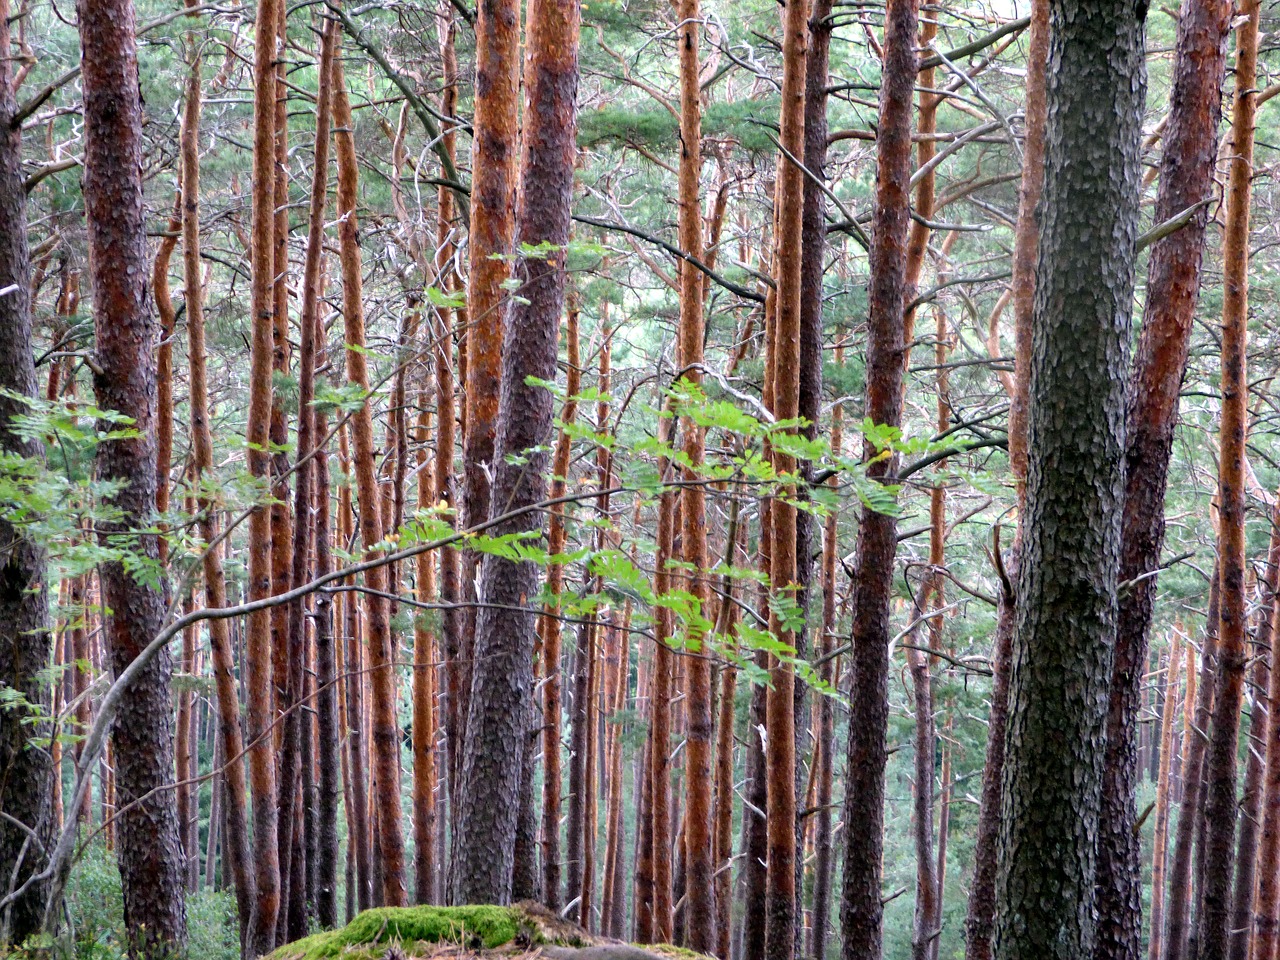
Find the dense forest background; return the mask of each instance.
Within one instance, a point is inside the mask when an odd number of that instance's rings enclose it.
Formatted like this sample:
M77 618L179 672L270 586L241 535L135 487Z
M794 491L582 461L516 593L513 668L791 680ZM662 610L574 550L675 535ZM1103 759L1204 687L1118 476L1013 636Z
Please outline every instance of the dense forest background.
M1003 742L1009 671L1077 649L1012 618L1027 518L1069 525L1089 513L1053 498L1054 404L1097 428L1067 459L1124 461L1124 404L1076 414L1131 381L1127 356L1160 309L1184 312L1167 464L1128 447L1130 476L1167 477L1155 566L1121 574L1120 534L1101 536L1109 606L1063 603L1104 633L1092 649L1138 651L1123 747L1106 725L1110 653L1092 675L1055 662L1043 683L1093 720L1092 741L1054 727L1047 736L1062 754L1085 753L1079 815L1093 843L1110 828L1141 837L1121 908L1081 904L1101 956L1271 958L1276 947L1280 755L1266 712L1278 562L1275 30L1269 6L815 0L3 1L3 232L25 231L21 262L5 252L0 532L7 544L0 602L0 931L14 943L88 958L157 951L185 940L191 957L253 955L381 904L506 901L522 895L608 936L765 957L765 926L792 896L788 954L770 925L768 957L989 957L996 895L1000 763L990 758L993 721ZM1075 282L1036 302L1036 186L1048 153L1042 209L1095 219L1076 235ZM1116 286L1125 359L1104 370L1089 332L1054 341L1060 305ZM1053 192L1063 170L1091 169L1120 199ZM1116 606L1149 594L1141 644L1116 640ZM1119 530L1115 474L1076 487ZM145 703L115 679L162 632L166 649L140 674ZM1128 55L1072 76L1072 44ZM1099 369L1109 380L1051 389L1049 370ZM1004 818L1037 820L1006 772ZM1031 687L1014 682L1013 718L1036 727ZM1091 855L1084 884L1107 886L1106 853ZM126 130L135 138L114 169L102 159ZM1132 782L1108 787L1106 770L1132 768Z

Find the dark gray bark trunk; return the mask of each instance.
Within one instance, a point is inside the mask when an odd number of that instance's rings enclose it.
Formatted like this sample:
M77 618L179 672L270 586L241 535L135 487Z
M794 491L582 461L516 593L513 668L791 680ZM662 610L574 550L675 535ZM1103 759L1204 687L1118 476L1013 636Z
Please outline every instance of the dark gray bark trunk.
M1143 34L1146 3L1057 0L1051 4L1052 39L1048 73L1048 126L1030 382L1028 486L1020 563L1003 789L997 893L995 957L1078 958L1091 955L1095 939L1094 892L1107 704L1116 623L1123 483L1125 391L1138 219L1141 119L1146 89Z
M8 291L0 300L0 387L21 397L36 397L38 392L31 342L30 281L20 131L9 122L17 108L9 50L8 3L0 0L0 161L0 287ZM19 692L32 708L48 710L50 691L35 678L49 664L50 640L46 622L45 557L39 546L16 528L0 520L0 684ZM32 744L33 739L48 735L47 725L25 723L28 707L14 705L0 712L0 808L44 839L50 834L51 753ZM11 876L17 888L44 867L43 843L5 819L0 826L0 898L8 894ZM45 884L35 884L0 916L0 941L19 945L40 927ZM12 417L30 412L21 400L0 394L0 452L31 458L41 456L38 444L10 432Z

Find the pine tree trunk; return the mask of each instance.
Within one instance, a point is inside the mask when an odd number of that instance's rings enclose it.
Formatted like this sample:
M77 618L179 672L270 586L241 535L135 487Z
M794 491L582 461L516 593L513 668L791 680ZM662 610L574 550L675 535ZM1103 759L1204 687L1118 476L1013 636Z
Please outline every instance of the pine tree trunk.
M1158 568L1164 537L1164 497L1178 404L1198 291L1207 211L1153 247L1148 272L1146 307L1129 387L1126 451L1127 468L1120 579L1140 581L1121 598L1110 697L1098 870L1099 931L1094 960L1139 960L1141 933L1141 855L1134 798L1139 762L1135 733L1157 578L1143 575ZM1230 16L1229 2L1186 3L1179 23L1169 124L1166 131L1155 217L1158 223L1202 201L1212 190L1226 26Z
M650 756L651 804L649 809L653 871L653 941L659 943L671 943L673 939L673 879L671 859L671 744L674 656L667 642L672 632L671 615L668 609L660 607L655 618L655 655L651 697ZM677 508L676 492L663 491L658 503L658 537L653 592L659 596L669 591L671 578L667 563L673 557ZM670 465L663 463L660 476L667 477ZM666 440L672 442L668 426Z
M436 823L434 749L434 687L435 637L424 617L425 609L414 618L413 678L412 687L413 812L415 855L415 904L428 904L436 901L434 852ZM428 510L435 501L427 448L430 437L430 415L423 396L420 400L416 441L418 445L418 502L420 511ZM423 604L434 603L436 590L435 573L431 554L424 552L416 557L415 580L417 602Z
M687 947L699 953L712 953L715 943L712 818L712 698L710 661L700 656L688 658L688 716L685 781L687 790L686 835ZM702 163L699 64L699 30L701 15L699 0L680 0L678 37L680 80L679 246L686 254L702 260L703 248L700 176ZM708 568L705 497L700 475L705 455L705 430L686 415L681 424L684 455L689 459L683 471L681 523L682 560L693 573L683 585L706 617L711 593L703 572ZM679 366L682 378L692 390L701 389L704 335L702 276L687 263L680 264ZM685 640L696 651L703 640L696 627Z
M1251 939L1250 933L1256 877L1256 863L1260 829L1266 728L1268 720L1268 705L1263 693L1269 687L1270 611L1266 610L1263 624L1259 624L1249 683L1256 694L1250 699L1249 730L1245 738L1247 752L1246 769L1240 801L1236 858L1228 933L1228 952L1230 960L1249 960ZM1273 533L1272 559L1280 558L1280 539Z
M1248 0L1240 5L1248 19L1237 32L1236 84L1223 251L1224 291L1222 322L1222 401L1220 417L1219 501L1220 633L1212 732L1205 770L1205 869L1200 930L1199 960L1226 960L1230 936L1231 886L1235 855L1236 785L1239 720L1248 658L1245 583L1246 556L1245 535L1246 492L1244 478L1245 440L1248 416L1247 347L1249 235L1251 189L1260 3Z
M1027 459L1027 407L1039 229L1037 209L1043 185L1046 119L1046 70L1049 52L1049 0L1032 0L1026 85L1025 136L1011 285L1015 316L1015 370L1010 397L1009 456L1020 504L1024 508ZM993 954L999 833L1009 687L1016 611L1011 581L1016 578L1022 535L1021 519L1026 513L1021 508L1008 570L999 571L1001 584L997 597L997 621L992 653L993 679L977 831L975 836L974 869L967 906L965 948L965 960L990 960ZM999 555L999 530L993 534L993 545ZM1001 308L999 304L992 315L994 325Z
M528 11L526 103L519 205L519 242L551 247L545 258L523 257L516 267L523 298L510 306L502 346L502 389L497 418L494 499L508 513L528 507L546 497L548 444L552 433L553 397L548 389L528 383L528 378L555 379L557 330L563 305L575 150L579 7L573 0L533 0ZM536 590L537 571L531 562L517 563L491 554L483 561L479 594L484 605L477 615L476 654L459 788L453 878L455 903L507 903L511 896L518 814L524 782L524 754L534 748L532 717L533 618L526 606ZM541 522L535 513L521 513L494 526L494 536L534 530ZM511 463L513 457L527 458L527 462Z
M384 906L404 906L407 901L399 791L400 732L397 719L392 642L386 602L380 594L387 593L387 574L383 567L366 570L364 580L369 592L364 598L372 722L373 772L376 783L375 804L377 810L378 854L373 866L382 868L381 900ZM351 110L340 58L335 61L334 88L335 141L338 170L341 260L348 379L367 396L370 384L365 355L365 329L362 296L361 255L356 217L358 170ZM360 507L360 532L363 549L371 558L382 537L379 490L374 473L375 453L370 406L365 402L351 419L356 480Z
M861 514L853 572L852 709L849 725L847 778L844 821L860 828L846 830L842 925L844 960L878 960L882 947L881 867L883 843L885 765L887 757L889 608L896 550L896 519L864 508ZM916 80L917 3L913 0L891 0L886 12L883 75L878 126L876 201L869 287L870 309L867 347L865 413L877 426L898 427L901 421L904 363L903 317L908 294L905 262L909 231L912 96ZM868 467L868 478L889 483L896 468L891 458L882 458ZM872 444L864 444L865 460L879 454Z
M1154 816L1154 832L1151 881L1151 909L1148 960L1162 960L1163 915L1165 902L1165 871L1167 856L1170 772L1173 752L1172 738L1177 705L1176 695L1181 656L1180 646L1181 634L1175 631L1171 645L1165 680L1165 700L1161 720L1161 741L1160 760Z
M768 739L765 754L768 867L763 908L766 917L765 956L770 960L792 960L796 943L796 680L792 664L775 657L770 662L770 684L766 697ZM771 411L778 420L792 420L800 415L800 359L802 281L803 173L791 158L779 157L775 193L776 225L774 271L776 283L776 317L770 342L772 391ZM783 9L783 64L779 144L793 158L804 156L806 50L808 45L808 2L792 2ZM779 612L778 603L798 603L797 530L796 507L781 496L770 503L770 593L775 602L770 605L769 630L779 642L795 650L801 642L797 632ZM782 476L798 469L795 457L779 449L772 450L773 469Z
M142 180L143 122L132 4L118 0L82 0L78 8L82 50L85 135L83 187L94 305L96 357L95 392L98 408L132 417L136 436L101 441L96 454L97 479L121 484L109 501L121 518L96 524L100 542L108 550L128 550L144 562L159 562L158 537L145 531L155 510L156 371L154 349L158 331L149 306L145 211ZM113 730L114 757L121 809L117 825L117 850L124 901L124 919L133 956L160 956L186 947L185 876L176 804L170 785L174 774L174 737L169 654L162 650L138 677L120 704ZM117 674L125 669L164 627L165 607L161 588L131 574L121 559L100 565L106 646Z
M267 483L270 464L269 455L275 303L274 289L275 127L276 74L275 65L280 0L263 0L257 11L254 36L254 92L252 226L252 320L250 392L247 432L247 462L251 476L259 483ZM255 886L255 903L247 941L251 956L269 952L276 944L276 926L281 904L281 867L278 845L277 781L273 734L269 728L274 718L273 697L271 614L266 609L248 616L247 635L249 765L253 798ZM261 600L271 595L271 510L260 504L251 512L249 524L249 601Z
M1188 673L1188 705L1192 699L1191 687L1196 687L1192 722L1184 723L1183 789L1174 844L1167 903L1168 923L1164 939L1167 960L1180 960L1187 955L1189 932L1191 928L1193 891L1199 887L1192 882L1193 860L1197 829L1201 824L1202 777L1214 691L1213 681L1218 645L1219 578L1216 561L1211 579L1198 682L1193 682L1193 673Z
M1095 932L1093 905L1108 687L1116 622L1123 483L1124 393L1138 228L1141 116L1145 91L1142 5L1054 0L1047 90L1048 120L1029 390L1027 490L1019 571L997 881L996 956L1001 960L1018 957L1079 958L1093 951Z
M0 0L0 127L0 286L12 291L0 299L0 385L15 396L0 395L0 452L31 458L41 455L37 443L10 432L11 418L29 412L19 397L36 397L38 389L33 359L30 279L21 130L10 122L17 108L10 48L9 3ZM49 707L48 688L37 679L37 673L47 667L49 640L45 591L45 555L38 544L5 521L0 523L0 684L19 692L33 706ZM0 809L44 838L50 835L47 813L54 772L48 752L32 748L31 741L47 735L46 725L26 723L25 708L15 705L0 712L0 799ZM6 820L0 822L0 872L7 893L43 870L45 857L41 845L28 843L28 833ZM0 942L20 945L41 927L46 883L34 883L11 907L0 914Z
M472 123L473 135L467 309L470 322L464 342L466 348L462 523L472 527L489 519L491 496L489 476L497 472L496 444L507 298L503 283L509 278L516 228L515 213L519 163L520 5L516 0L482 0L475 9L475 109ZM477 633L478 609L468 607L456 657L451 654L450 696L457 701L450 713L455 727L450 732L450 782L460 787L463 741L468 715L473 647ZM468 601L475 601L481 557L468 550L462 554L462 582ZM458 810L451 813L456 828Z
M547 570L546 590L550 598L540 624L544 681L542 711L543 789L542 835L543 841L543 889L546 905L557 910L561 903L561 876L560 817L562 778L561 755L561 624L559 620L559 598L563 589L563 564L553 561ZM579 343L579 313L575 296L570 295L566 320L566 399L561 411L561 421L568 429L576 423L581 374ZM570 465L571 436L562 428L555 449L549 495L552 500L565 496ZM553 557L565 551L565 505L561 504L551 508L548 526L548 553Z

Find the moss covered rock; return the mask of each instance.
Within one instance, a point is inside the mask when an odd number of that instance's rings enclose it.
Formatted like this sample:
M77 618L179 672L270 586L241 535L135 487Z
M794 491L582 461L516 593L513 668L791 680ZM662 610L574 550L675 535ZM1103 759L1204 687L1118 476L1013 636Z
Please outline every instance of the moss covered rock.
M511 907L492 906L381 908L364 911L343 929L313 935L277 949L267 960L410 960L414 958L437 958L464 953L469 957L486 950L503 960L515 960L536 952L542 960L706 960L698 954L670 946L643 948L595 937L536 902L524 902Z
M527 923L520 909L491 906L473 906L451 907L421 906L404 908L377 908L364 911L343 929L316 934L280 948L270 955L272 960L321 960L350 954L381 955L375 948L385 944L398 943L409 949L414 944L455 944L476 949L492 949L513 942Z

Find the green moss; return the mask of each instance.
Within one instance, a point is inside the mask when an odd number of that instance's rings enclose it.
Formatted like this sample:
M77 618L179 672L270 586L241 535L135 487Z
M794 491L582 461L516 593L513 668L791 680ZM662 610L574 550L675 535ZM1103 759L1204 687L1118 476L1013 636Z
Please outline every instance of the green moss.
M317 934L280 948L271 955L271 960L323 960L344 954L358 952L359 948L395 940L405 943L425 942L429 943L450 942L492 949L515 939L521 923L517 912L508 908L491 906L437 907L425 906L406 908L376 908L362 912L344 929Z

